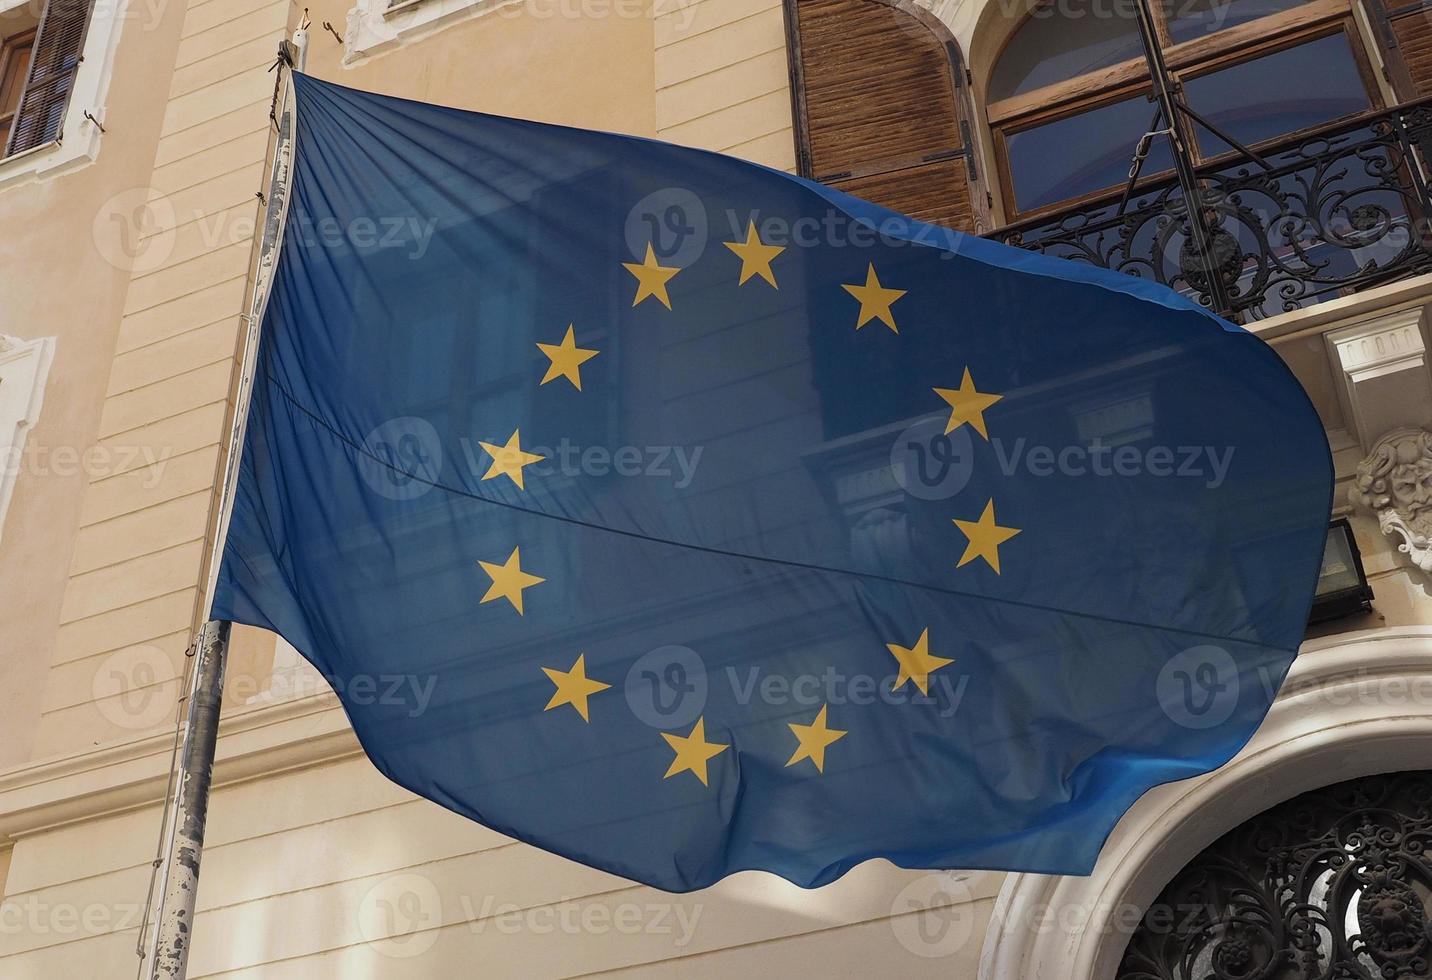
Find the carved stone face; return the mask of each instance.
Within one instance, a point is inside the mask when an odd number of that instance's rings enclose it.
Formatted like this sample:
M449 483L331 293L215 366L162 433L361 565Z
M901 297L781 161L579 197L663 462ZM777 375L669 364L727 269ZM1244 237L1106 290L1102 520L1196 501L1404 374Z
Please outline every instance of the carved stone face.
M1392 470L1389 479L1393 506L1411 523L1423 517L1425 512L1432 508L1432 467L1424 457L1421 461L1405 462L1399 461Z
M1400 551L1411 556L1413 563L1424 571L1432 573L1432 431L1416 428L1393 430L1377 442L1371 454L1360 463L1349 496L1353 504L1366 506L1376 513L1382 533L1401 537Z
M1422 430L1403 430L1384 439L1358 468L1353 495L1356 500L1377 511L1394 511L1410 526L1422 534L1432 530L1432 433Z

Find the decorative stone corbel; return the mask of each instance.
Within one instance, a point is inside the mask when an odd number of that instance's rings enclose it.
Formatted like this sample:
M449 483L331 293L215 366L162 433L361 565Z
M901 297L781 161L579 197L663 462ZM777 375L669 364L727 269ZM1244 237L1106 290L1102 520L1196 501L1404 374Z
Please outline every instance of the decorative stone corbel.
M1426 572L1432 572L1432 431L1415 427L1405 427L1391 431L1378 440L1370 454L1359 464L1354 482L1349 491L1351 503L1368 507L1376 513L1383 534L1402 538L1397 550L1408 555L1416 566Z
M1338 387L1346 426L1368 452L1380 435L1403 427L1419 425L1432 418L1432 372L1429 368L1425 325L1426 309L1421 306L1382 315L1331 331L1324 335Z

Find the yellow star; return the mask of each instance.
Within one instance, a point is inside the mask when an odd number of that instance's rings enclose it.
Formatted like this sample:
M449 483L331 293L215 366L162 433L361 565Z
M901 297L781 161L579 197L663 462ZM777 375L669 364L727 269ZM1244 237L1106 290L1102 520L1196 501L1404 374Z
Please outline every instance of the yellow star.
M565 704L571 704L584 720L589 722L588 699L592 695L608 689L611 685L588 678L585 671L584 654L580 654L571 670L565 672L551 668L543 667L543 671L556 687L555 691L544 710L548 711Z
M988 441L988 435L983 412L1001 400L1003 396L994 394L979 392L974 385L969 368L966 366L960 388L954 389L934 388L934 392L951 405L951 415L944 434L952 433L961 425L968 423L983 437Z
M1001 572L998 546L1021 533L1021 529L1001 526L995 522L994 502L990 498L979 520L975 522L958 520L953 521L970 540L957 567L961 567L977 558L984 558L997 575Z
M886 644L889 650L899 663L899 673L891 691L897 691L908 681L912 680L922 693L928 695L928 679L930 674L954 661L950 659L930 655L928 648L928 628L923 631L913 647L907 648L894 644Z
M486 481L502 475L507 475L519 489L525 490L523 468L545 459L544 456L523 451L520 445L520 430L516 430L504 446L480 442L480 446L493 457L493 464L482 479Z
M872 319L878 318L893 332L899 333L891 309L892 304L906 294L905 290L890 289L881 286L872 262L868 269L867 280L863 286L843 284L843 288L853 296L858 299L861 305L856 330L860 329Z
M741 258L742 266L738 285L743 285L754 275L759 275L773 287L778 288L775 276L771 266L772 261L786 249L782 246L765 245L760 239L754 221L750 221L746 242L725 242L725 246Z
M685 771L691 771L699 778L703 785L709 785L707 766L708 761L728 748L726 744L709 743L705 739L704 716L698 719L690 735L685 737L662 733L662 736L676 753L675 757L663 778L667 778Z
M537 347L551 362L539 385L544 385L559 377L566 377L579 392L581 388L580 365L598 355L599 351L592 349L585 349L575 346L574 325L569 324L566 334L560 344L556 345L537 343Z
M480 604L503 598L508 600L520 615L524 614L523 601L523 590L544 582L546 579L524 572L520 565L520 548L515 548L505 563L498 564L481 561L477 562L492 579L492 585L481 600Z
M827 725L827 706L822 706L812 725L787 724L798 739L799 744L791 758L786 764L787 768L806 758L813 762L818 771L823 773L824 760L826 748L846 735L848 731L831 729Z
M624 267L638 280L638 288L632 307L638 306L645 298L654 296L670 311L671 303L666 284L681 270L677 268L660 266L657 261L652 244L648 243L644 263L623 263Z

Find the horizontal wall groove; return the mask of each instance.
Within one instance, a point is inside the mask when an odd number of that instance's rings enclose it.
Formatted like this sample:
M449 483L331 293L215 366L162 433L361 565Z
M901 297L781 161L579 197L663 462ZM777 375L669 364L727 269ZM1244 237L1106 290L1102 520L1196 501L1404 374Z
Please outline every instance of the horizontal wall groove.
M245 274L228 278L217 282L209 283L199 286L188 292L171 297L152 305L125 312L122 318L127 319L137 315L161 308L167 305L216 287L233 283L237 281L247 281L248 277L247 272ZM236 310L229 315L236 315L242 311ZM128 349L117 353L129 353Z

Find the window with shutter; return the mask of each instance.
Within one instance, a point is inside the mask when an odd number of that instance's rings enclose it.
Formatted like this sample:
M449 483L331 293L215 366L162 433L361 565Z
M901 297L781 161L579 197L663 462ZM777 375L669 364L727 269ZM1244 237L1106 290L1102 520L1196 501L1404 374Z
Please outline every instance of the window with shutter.
M1432 95L1432 0L1408 3L1404 0L1365 0L1369 16L1377 31L1389 77L1399 100L1409 101Z
M4 38L0 45L0 147L6 143L20 99L33 45L35 30L31 28Z
M797 135L798 162L801 174L917 218L967 231L987 231L986 198L973 144L972 111L963 63L956 43L939 21L907 0L785 0Z
M61 138L63 120L81 61L85 36L94 0L48 0L33 45L28 69L11 125L5 150L7 157Z
M987 108L1006 212L1017 220L1107 198L1123 189L1140 138L1155 126L1147 65L1136 19L1098 17L1103 0L1039 0L1008 40L992 67ZM1247 146L1258 148L1299 133L1311 135L1336 121L1353 118L1381 105L1381 95L1349 0L1221 0L1214 6L1182 0L1160 0L1149 6L1175 89L1195 111ZM1235 159L1234 147L1185 118L1177 121L1181 136L1198 165ZM1150 181L1172 170L1174 161L1167 142L1161 138L1148 145L1141 176Z

